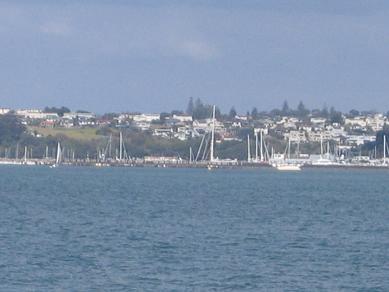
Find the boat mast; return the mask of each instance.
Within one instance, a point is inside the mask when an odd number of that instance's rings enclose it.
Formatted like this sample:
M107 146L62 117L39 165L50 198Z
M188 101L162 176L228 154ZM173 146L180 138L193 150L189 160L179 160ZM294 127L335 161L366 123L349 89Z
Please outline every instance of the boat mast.
M27 146L25 146L24 151L24 162L28 161L27 160Z
M61 149L60 142L58 142L57 147L57 151L56 164L60 164L61 160Z
M263 152L263 144L264 146L263 139L263 131L264 130L260 129L260 160L263 161L264 161Z
M215 124L215 104L213 107L212 119L212 123L211 138L210 155L210 161L213 162L214 160L214 140Z
M200 154L201 152L202 147L205 139L205 133L202 137L202 139L200 145L198 149L197 154L195 158L196 163L197 162Z
M19 143L17 143L16 148L15 155L15 159L18 160L19 156Z
M250 145L250 138L248 134L247 137L247 161L250 162L251 160Z
M255 161L258 162L258 131L255 131Z
M122 133L120 130L119 137L119 160L122 161L123 145L123 140Z
M386 137L384 133L384 164L386 164Z
M108 155L109 153L109 158L112 158L112 133L111 133L109 139L108 153L109 151Z
M291 143L290 137L289 136L288 145L288 159L290 159L290 155Z
M320 157L322 160L323 156L323 138L322 134L320 134L320 137L321 151Z

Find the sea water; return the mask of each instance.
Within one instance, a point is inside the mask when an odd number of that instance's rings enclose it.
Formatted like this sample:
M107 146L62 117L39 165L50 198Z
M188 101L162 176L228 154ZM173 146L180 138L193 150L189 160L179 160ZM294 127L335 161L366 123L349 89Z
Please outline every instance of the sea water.
M0 166L0 291L246 291L279 290L309 291L320 290L389 290L389 170L358 170L312 169L299 172L278 172L272 169L228 170L132 168L101 168L61 167L53 169L42 167Z

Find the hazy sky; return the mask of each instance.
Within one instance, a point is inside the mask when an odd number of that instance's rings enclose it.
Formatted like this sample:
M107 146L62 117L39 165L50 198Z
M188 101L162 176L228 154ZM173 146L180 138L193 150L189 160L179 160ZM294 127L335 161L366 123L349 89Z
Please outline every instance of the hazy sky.
M99 112L120 111L140 111L157 112L175 109L185 109L189 96L198 97L209 103L217 103L225 112L233 105L242 113L256 105L261 110L280 106L286 98L293 107L301 100L309 107L321 107L325 104L344 110L353 108L389 111L389 1L340 1L292 1L252 1L246 0L194 1L73 1L0 1L0 107L35 107L67 105L73 109L88 109Z

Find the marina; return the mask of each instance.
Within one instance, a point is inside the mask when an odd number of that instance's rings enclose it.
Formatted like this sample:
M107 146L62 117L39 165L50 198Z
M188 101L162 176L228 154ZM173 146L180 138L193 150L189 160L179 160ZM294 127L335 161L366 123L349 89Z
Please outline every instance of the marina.
M122 131L119 131L118 145L113 145L113 137L111 133L104 149L98 150L96 157L90 157L88 153L84 159L76 158L74 150L64 150L59 140L55 150L50 157L48 145L42 158L33 158L32 150L25 146L23 156L19 159L19 144L17 144L14 158L9 158L11 152L5 151L4 157L0 159L0 165L11 165L30 166L34 165L45 166L52 168L68 165L73 166L108 167L143 167L206 168L210 170L220 168L255 168L272 167L280 171L299 171L303 168L323 167L328 168L375 168L382 169L389 168L386 157L388 152L388 147L385 134L383 140L382 159L358 156L350 158L346 158L336 145L331 149L329 142L325 143L320 135L320 154L311 155L300 153L298 143L295 153L291 153L292 145L290 137L283 153L276 153L264 134L262 129L255 129L254 134L255 140L253 152L249 135L247 135L247 160L229 159L221 159L215 155L215 142L216 108L213 105L210 130L203 135L197 151L193 151L193 147L189 147L189 158L185 159L178 156L146 156L141 158L129 156L125 145Z
M298 143L295 154L291 155L292 144L290 138L283 153L276 153L267 140L261 129L254 131L255 143L253 152L251 148L250 135L247 135L247 160L229 159L220 159L215 154L215 129L216 119L215 115L216 107L213 106L210 131L204 134L196 152L189 148L189 159L185 159L178 156L146 156L141 158L129 156L124 142L122 130L119 134L119 144L114 153L113 138L111 134L104 149L98 151L96 157L75 158L75 151L65 151L58 140L55 150L50 157L47 145L42 158L32 158L32 150L25 146L23 158L19 158L19 145L17 145L14 158L9 158L9 152L5 153L4 157L0 159L0 165L39 166L48 166L52 168L60 166L118 167L133 167L206 168L210 170L220 168L257 168L272 167L280 171L299 171L306 168L344 168L389 169L389 164L387 160L388 147L385 134L383 139L382 157L359 156L346 158L336 145L331 149L329 142L324 143L322 135L320 139L320 154L308 154L300 153Z

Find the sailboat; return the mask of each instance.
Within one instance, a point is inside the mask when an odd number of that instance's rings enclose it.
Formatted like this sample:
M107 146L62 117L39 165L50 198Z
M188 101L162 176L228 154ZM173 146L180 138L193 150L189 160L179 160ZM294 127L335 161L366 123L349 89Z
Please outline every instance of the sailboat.
M312 162L312 165L317 166L331 166L335 164L330 158L330 148L329 141L327 141L327 151L324 155L323 138L323 137L321 134L320 139L320 158L317 160Z
M55 164L51 165L50 168L54 168L59 166L61 162L62 152L60 142L58 142L57 147L57 151L56 160Z
M274 167L278 170L283 171L300 171L301 169L301 165L297 163L290 161L290 156L291 142L290 137L288 143L288 144L284 154L283 155L283 159L279 161L277 161L273 164L271 165ZM287 150L287 161L285 158L285 154Z
M211 137L210 154L209 164L208 164L207 168L208 170L212 170L213 166L213 164L215 161L214 155L214 151L215 127L215 106L213 106L212 117L212 122Z
M277 170L284 171L299 171L301 170L301 166L297 164L284 163L282 164L278 164L275 166Z

